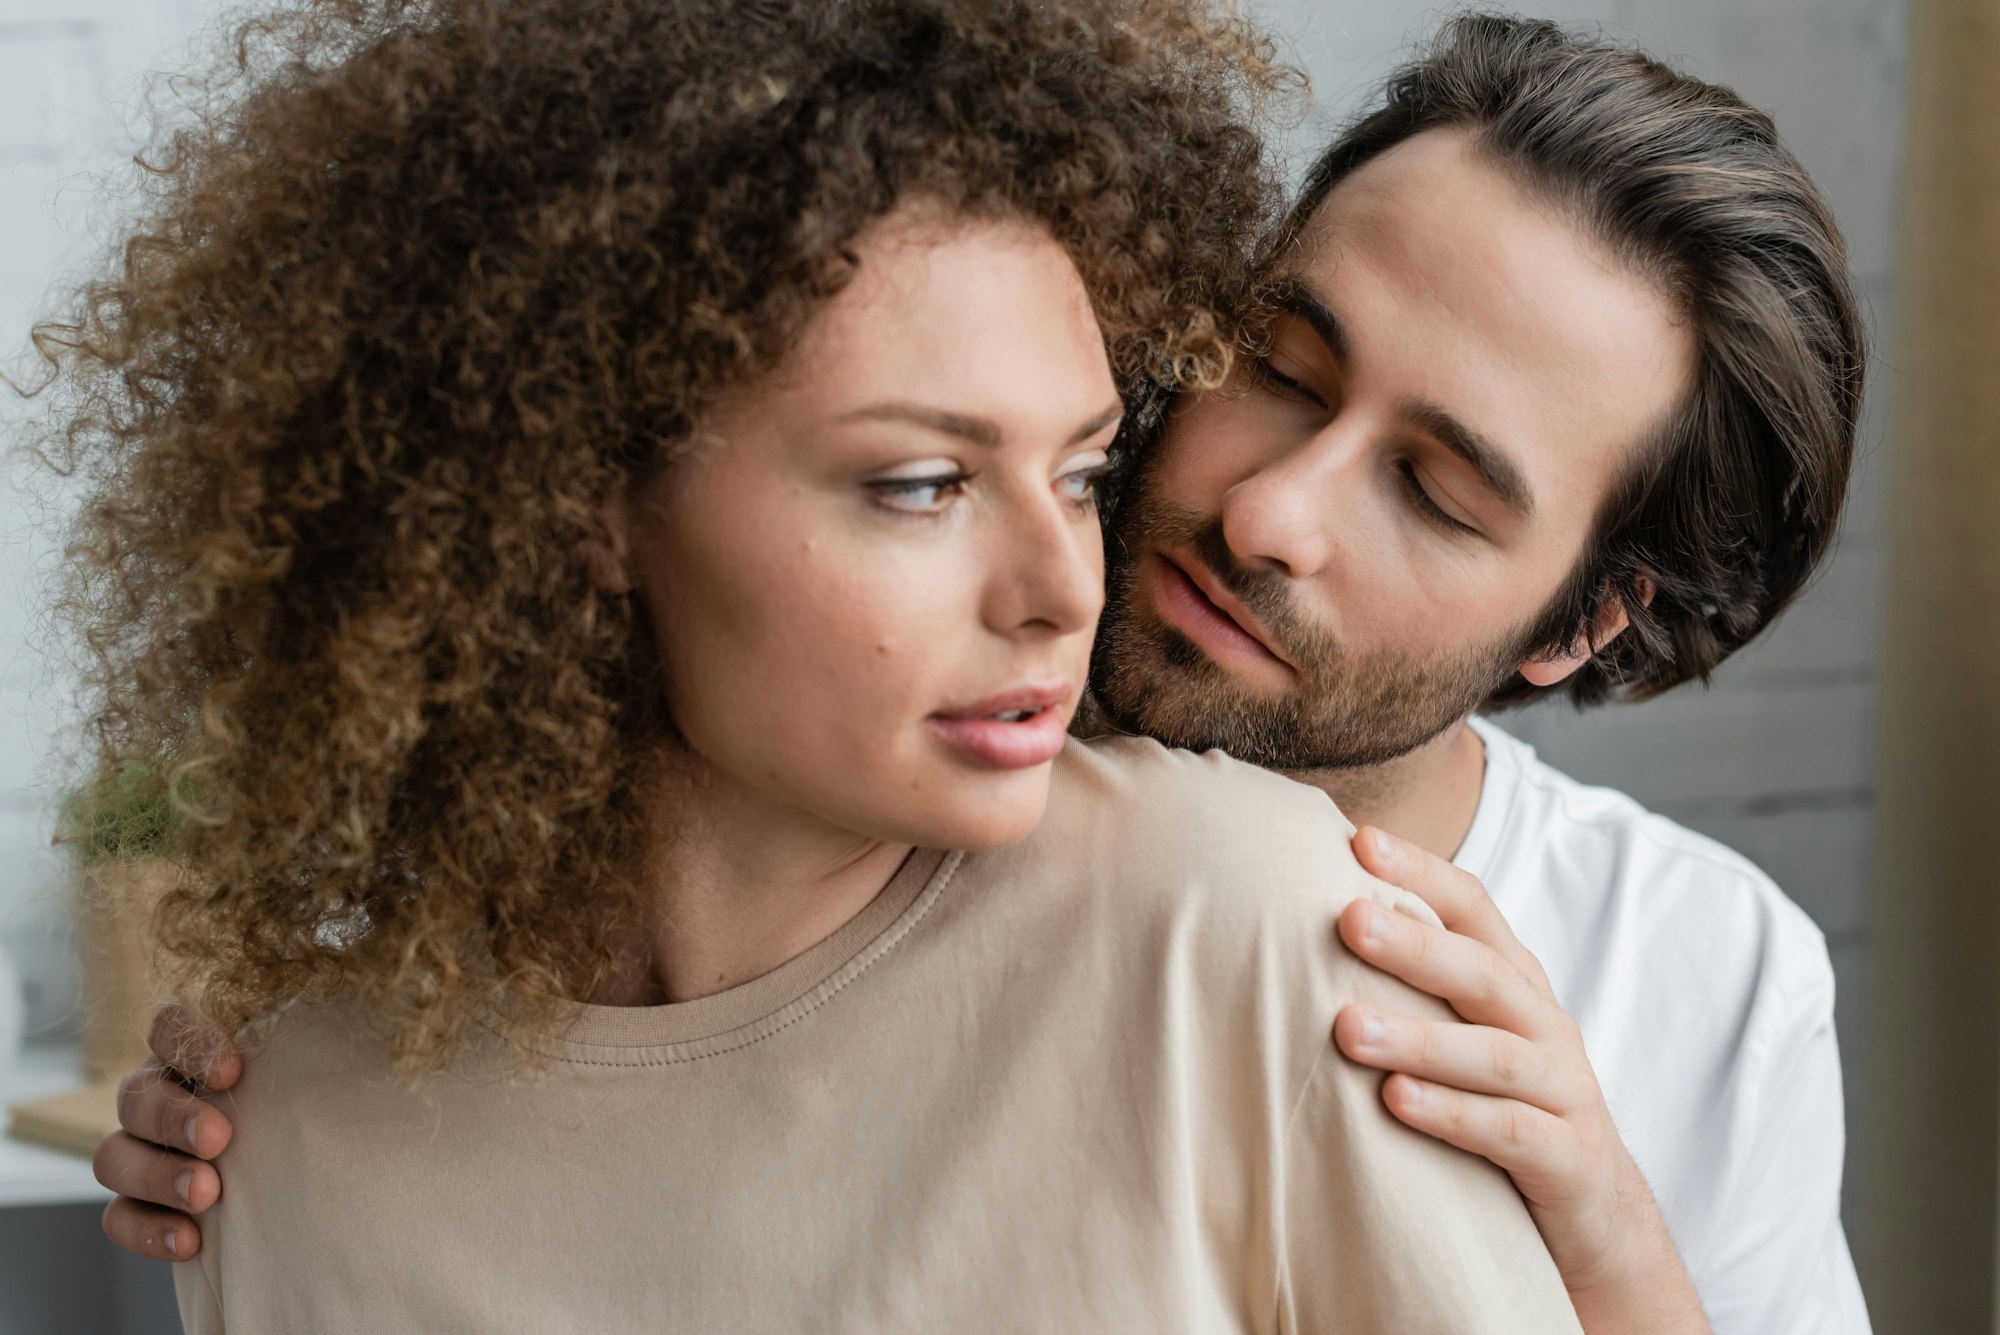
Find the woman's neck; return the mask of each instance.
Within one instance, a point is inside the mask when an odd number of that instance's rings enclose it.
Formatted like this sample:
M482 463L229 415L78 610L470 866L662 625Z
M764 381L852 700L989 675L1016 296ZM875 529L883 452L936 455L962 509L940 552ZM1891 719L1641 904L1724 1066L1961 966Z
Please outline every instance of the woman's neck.
M632 1006L687 1001L725 991L776 969L826 939L860 912L891 880L911 849L854 834L789 805L774 802L709 771L698 775L680 775L661 786L659 833L648 853L641 889L647 916L625 966L592 999L599 1004Z

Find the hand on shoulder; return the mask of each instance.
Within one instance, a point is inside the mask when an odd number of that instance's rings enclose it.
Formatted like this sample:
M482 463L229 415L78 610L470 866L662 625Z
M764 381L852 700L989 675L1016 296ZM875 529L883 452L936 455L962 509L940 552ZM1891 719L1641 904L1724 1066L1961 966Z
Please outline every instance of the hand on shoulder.
M1367 872L1416 896L1438 915L1436 924L1363 900L1348 905L1337 919L1340 937L1360 958L1448 1004L1462 1021L1422 1019L1359 1005L1347 1006L1335 1020L1334 1041L1351 1060L1389 1073L1382 1095L1392 1114L1412 1128L1492 1161L1508 1173L1527 1202L1589 1335L1641 1332L1705 1335L1711 1328L1643 1175L1618 1134L1576 1024L1558 1002L1541 963L1518 940L1476 877L1422 850L1371 827L1354 837L1355 856Z
M229 1144L234 1129L228 1117L200 1095L233 1088L242 1076L242 1056L229 1038L199 1023L188 1008L172 1002L157 1012L149 1033L149 1045L157 1060L134 1069L121 1083L117 1103L121 1130L104 1138L93 1157L97 1180L117 1194L102 1216L104 1232L115 1245L150 1260L183 1261L193 1258L201 1248L201 1230L195 1218L219 1201L223 1185L215 1160Z

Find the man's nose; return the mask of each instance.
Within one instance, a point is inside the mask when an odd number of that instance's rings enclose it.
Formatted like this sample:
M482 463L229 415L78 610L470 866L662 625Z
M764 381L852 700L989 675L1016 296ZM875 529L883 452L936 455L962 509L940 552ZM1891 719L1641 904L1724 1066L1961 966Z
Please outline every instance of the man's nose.
M1294 579L1306 579L1323 569L1334 548L1335 498L1344 464L1342 444L1331 429L1299 447L1270 458L1227 490L1222 503L1223 534L1235 559L1244 565L1276 570Z

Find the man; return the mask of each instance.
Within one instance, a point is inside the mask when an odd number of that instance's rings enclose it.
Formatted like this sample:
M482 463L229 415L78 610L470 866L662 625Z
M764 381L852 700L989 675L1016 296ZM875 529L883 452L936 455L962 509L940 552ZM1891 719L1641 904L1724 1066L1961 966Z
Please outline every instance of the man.
M1701 1327L1681 1263L1717 1331L1860 1332L1867 1322L1837 1217L1842 1134L1828 958L1813 926L1745 861L1617 796L1569 782L1474 714L1561 693L1582 706L1702 679L1789 604L1829 546L1847 481L1864 355L1840 240L1821 200L1765 119L1727 93L1545 24L1473 16L1451 23L1427 57L1392 80L1385 106L1341 138L1318 163L1269 256L1270 329L1223 388L1171 406L1114 517L1110 599L1094 673L1101 723L1186 747L1219 747L1326 789L1364 829L1356 848L1370 869L1429 898L1451 932L1357 906L1338 925L1358 955L1449 1001L1469 1024L1446 1027L1352 1008L1335 1038L1353 1060L1394 1072L1383 1097L1406 1123L1500 1163L1526 1196L1589 1331ZM229 1133L222 1115L141 1072L121 1106L129 1129L99 1150L100 1178L129 1196L106 1211L112 1237L152 1256L199 1245L187 1219L140 1203L207 1206L221 1189L212 1169L134 1138L215 1155ZM182 1060L214 1085L235 1079L236 1056Z
M1584 1316L1642 1262L1649 1182L1717 1329L1750 1332L1861 1330L1867 1323L1836 1212L1843 1137L1830 968L1818 931L1748 863L1612 794L1578 787L1470 713L1563 693L1582 706L1619 693L1642 698L1706 675L1790 602L1827 548L1846 486L1864 357L1837 232L1816 192L1764 119L1726 93L1545 25L1472 17L1451 25L1430 58L1392 80L1387 105L1344 136L1313 169L1271 268L1275 318L1263 348L1224 390L1179 405L1120 514L1094 682L1107 721L1184 747L1217 747L1324 787L1355 822L1375 824L1485 880L1492 902L1448 883L1432 901L1460 939L1385 920L1381 947L1350 919L1341 930L1360 955L1451 1001L1471 1030L1345 1015L1336 1036L1350 1057L1396 1072L1385 1097L1407 1122L1502 1163L1528 1198ZM1408 884L1418 855L1372 860L1366 835L1357 846L1384 878Z

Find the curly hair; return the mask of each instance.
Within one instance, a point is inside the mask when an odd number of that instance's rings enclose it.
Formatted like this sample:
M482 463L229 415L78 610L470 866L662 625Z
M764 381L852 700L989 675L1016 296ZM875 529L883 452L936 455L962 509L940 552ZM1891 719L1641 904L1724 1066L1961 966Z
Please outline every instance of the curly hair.
M142 217L116 257L35 340L61 390L42 451L85 484L58 605L87 648L90 752L102 772L157 761L183 818L174 853L187 872L154 919L183 995L232 1032L292 1002L358 998L383 1020L392 1059L412 1074L447 1062L484 1006L545 1023L600 984L637 906L647 757L674 741L650 644L627 600L597 590L586 561L606 497L670 463L722 392L769 372L852 272L854 238L909 197L1045 225L1078 265L1121 381L1211 385L1226 372L1254 242L1280 203L1255 127L1262 108L1301 83L1246 20L1197 0L302 0L238 26L182 125L154 147Z

